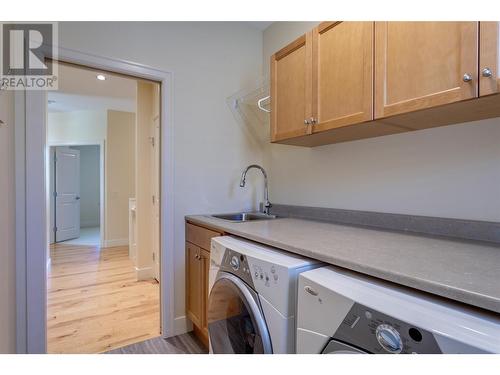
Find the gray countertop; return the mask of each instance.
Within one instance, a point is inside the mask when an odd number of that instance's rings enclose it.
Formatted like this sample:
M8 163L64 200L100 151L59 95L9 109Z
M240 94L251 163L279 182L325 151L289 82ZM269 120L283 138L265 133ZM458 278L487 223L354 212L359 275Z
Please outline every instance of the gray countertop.
M500 314L500 246L483 242L464 241L348 226L301 219L283 218L272 220L233 223L204 215L193 215L185 217L188 221L211 227L222 231L295 253L430 293L496 312Z

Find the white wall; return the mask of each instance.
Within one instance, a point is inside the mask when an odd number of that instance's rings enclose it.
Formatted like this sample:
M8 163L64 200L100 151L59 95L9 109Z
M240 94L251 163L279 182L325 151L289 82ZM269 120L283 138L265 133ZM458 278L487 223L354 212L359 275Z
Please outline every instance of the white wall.
M138 62L174 73L174 103L173 114L175 146L175 173L174 177L175 201L175 315L179 317L185 315L184 300L184 215L193 213L224 212L255 207L260 200L262 187L260 178L257 174L253 175L246 189L240 189L238 185L240 173L245 166L251 163L262 163L261 151L251 144L233 118L225 102L226 98L239 90L255 83L260 76L262 60L262 32L244 24L224 22L187 23L183 22L161 23L63 23L59 24L60 44L64 47L104 56Z
M80 150L80 225L82 228L89 227L98 227L100 224L100 151L98 145L87 145L83 146L73 146L72 149Z
M14 111L13 92L0 92L0 118L4 123L0 128L0 246L0 353L14 353L16 349L16 319L15 256L15 196L14 155Z
M278 203L432 216L500 222L500 118L488 120L340 144L330 145L310 149L283 145L270 145L266 157L266 163L270 168L270 192L272 200ZM270 55L313 27L314 23L289 22L273 24L264 31L263 46L263 64L267 70Z
M83 111L61 112L50 112L48 115L48 143L74 143L72 144L97 142L98 143L106 138L106 133L107 111L102 110L100 111Z
M116 111L108 111L106 145L105 168L105 233L104 238L105 242L105 246L120 246L128 243L129 219L129 198L135 197L135 113Z
M154 222L152 214L153 210L152 196L154 195L153 185L154 167L152 161L152 146L151 142L152 130L152 124L154 117L160 113L154 113L155 103L160 101L159 95L154 95L160 91L158 85L148 82L137 82L137 95L135 131L135 157L136 177L135 181L136 203L135 227L136 239L135 269L138 281L153 278L153 261L152 257L154 240L152 236L156 233L153 229Z

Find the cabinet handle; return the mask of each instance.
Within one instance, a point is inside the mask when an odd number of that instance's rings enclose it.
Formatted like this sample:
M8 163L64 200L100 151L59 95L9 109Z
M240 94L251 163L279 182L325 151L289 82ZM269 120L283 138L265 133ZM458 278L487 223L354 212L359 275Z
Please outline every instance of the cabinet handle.
M307 125L313 125L317 123L315 122L317 122L315 118L311 117L312 118L306 119L304 120L304 124Z
M471 82L472 80L472 76L470 74L466 73L463 76L463 81L466 82Z
M482 70L482 76L488 78L492 77L493 74L490 68L487 67Z

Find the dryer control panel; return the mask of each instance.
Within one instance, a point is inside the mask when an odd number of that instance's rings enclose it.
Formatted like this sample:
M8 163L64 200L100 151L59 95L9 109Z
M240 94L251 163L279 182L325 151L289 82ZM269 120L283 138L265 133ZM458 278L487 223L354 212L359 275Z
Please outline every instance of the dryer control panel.
M427 354L442 353L432 333L399 320L375 310L369 308L357 303L355 303L345 317L333 336L333 339L365 350L372 353L385 354L414 353Z

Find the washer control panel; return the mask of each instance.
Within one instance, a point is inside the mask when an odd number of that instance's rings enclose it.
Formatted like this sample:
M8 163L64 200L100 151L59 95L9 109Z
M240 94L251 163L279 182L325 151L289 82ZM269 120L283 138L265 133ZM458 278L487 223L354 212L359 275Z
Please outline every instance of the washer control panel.
M275 265L264 264L255 261L250 265L252 269L252 276L254 280L254 285L261 284L267 287L271 287L278 284L280 277L278 267Z
M246 256L235 251L230 249L226 249L221 263L220 270L231 273L237 276L247 283L250 287L255 288L252 280L251 271L249 266L247 257Z
M222 260L220 268L222 271L229 272L243 279L248 285L255 289L256 286L263 286L265 289L274 287L281 283L281 280L287 278L286 270L283 267L254 259L250 259L246 256L228 248L225 252Z
M412 354L425 354L442 353L432 333L375 310L369 308L360 304L355 303L347 314L339 327L332 337L345 343L365 350L372 353L387 354L397 354L401 353Z

